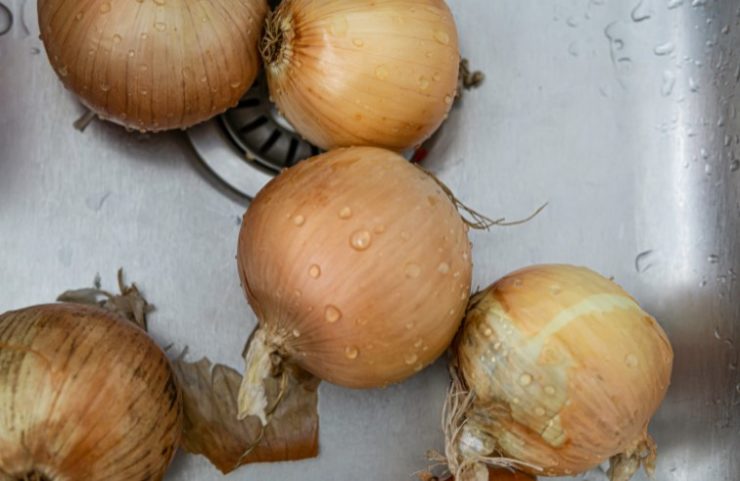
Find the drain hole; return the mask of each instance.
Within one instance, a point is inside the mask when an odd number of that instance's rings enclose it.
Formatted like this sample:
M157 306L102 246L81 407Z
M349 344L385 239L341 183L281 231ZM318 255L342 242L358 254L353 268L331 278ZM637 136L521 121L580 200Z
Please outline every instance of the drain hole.
M279 130L275 130L270 136L263 144L260 148L260 153L264 154L271 149L281 136L283 134Z
M251 108L256 107L260 105L261 101L259 98L246 98L248 99L244 99L239 102L237 108Z
M9 32L12 26L13 20L13 16L10 10L4 4L0 3L0 36L1 36Z
M286 156L286 164L285 162L286 167L290 167L290 166L294 165L295 161L296 154L299 143L297 139L293 138L291 140L288 152Z
M262 116L249 123L240 128L240 133L247 133L252 131L260 127L268 122L268 117Z

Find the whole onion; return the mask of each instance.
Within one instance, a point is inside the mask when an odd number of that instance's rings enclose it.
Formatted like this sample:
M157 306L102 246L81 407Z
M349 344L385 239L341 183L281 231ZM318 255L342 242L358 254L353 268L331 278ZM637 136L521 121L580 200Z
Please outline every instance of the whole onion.
M258 194L244 216L238 247L239 272L250 304L260 321L246 354L247 370L240 394L241 415L256 414L264 419L267 402L262 391L262 379L281 362L292 362L320 378L346 387L363 388L382 386L405 379L434 361L448 346L458 328L468 300L472 268L467 227L447 194L433 178L395 153L378 148L360 147L335 150L308 160L281 173Z
M32 307L0 315L0 478L4 481L30 480L41 481L138 481L162 479L180 440L182 419L181 398L168 361L161 349L142 330L114 314L96 307L67 304L55 304Z
M456 94L460 59L457 32L452 14L443 0L380 0L372 2L360 0L284 0L268 19L262 50L271 95L280 110L300 134L316 145L325 148L360 145L379 146L398 151L418 145L438 128L448 113Z
M38 7L41 36L53 67L66 86L78 95L82 102L101 117L137 130L156 131L187 127L208 119L235 105L253 82L260 68L258 45L268 7L265 0L141 0L133 1L99 0L86 1L60 0L39 0Z
M670 380L673 352L667 337L654 318L644 312L633 298L613 282L587 269L564 265L544 265L526 268L508 275L474 297L454 351L460 383L448 401L450 428L459 427L448 431L448 461L463 474L479 462L512 464L531 473L558 476L583 472L611 458L613 480L627 480L642 463L650 472L654 467L655 445L647 433L648 423L664 397Z

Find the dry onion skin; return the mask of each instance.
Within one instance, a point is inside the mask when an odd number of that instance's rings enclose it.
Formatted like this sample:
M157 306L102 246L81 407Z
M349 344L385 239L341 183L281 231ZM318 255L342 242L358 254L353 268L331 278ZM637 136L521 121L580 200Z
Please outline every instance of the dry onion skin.
M443 0L381 0L370 2L359 0L284 0L268 19L262 49L270 92L280 111L300 133L312 143L325 149L360 145L377 146L399 151L419 145L438 128L449 112L456 94L460 61L457 30L452 14Z
M541 265L527 268L510 274L473 298L455 349L457 368L452 371L461 379L448 398L447 455L452 468L463 474L459 479L479 479L474 476L464 477L482 462L516 466L535 475L560 476L580 473L611 459L611 480L627 481L642 464L650 474L654 469L656 447L647 432L648 423L664 397L670 380L673 356L672 348L664 332L653 317L644 312L633 298L615 283L588 269L565 265Z
M373 147L355 147L331 151L298 164L280 174L259 193L244 216L238 247L238 264L243 287L260 324L246 351L246 373L240 394L240 415L256 415L266 421L269 402L264 396L262 379L279 370L282 363L294 363L321 379L354 389L383 386L403 380L429 365L448 347L464 315L470 289L472 267L467 228L451 199L434 179L396 153Z
M129 481L160 480L173 457L180 438L182 418L181 399L170 365L162 350L140 329L117 315L96 307L68 304L54 304L27 308L0 315L0 404L3 408L0 418L0 481L35 481Z
M41 36L53 67L65 86L78 95L83 103L102 118L142 131L157 131L188 127L208 119L235 105L253 82L260 68L258 46L268 8L265 0L141 0L133 1L95 0L84 2L73 0L39 0L38 7Z

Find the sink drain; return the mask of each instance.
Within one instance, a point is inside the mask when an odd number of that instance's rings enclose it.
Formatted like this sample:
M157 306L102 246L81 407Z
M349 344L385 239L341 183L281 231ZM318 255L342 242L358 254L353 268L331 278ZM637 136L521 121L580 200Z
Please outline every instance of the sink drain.
M309 157L319 154L321 150L301 137L278 111L270 101L266 79L262 74L237 105L218 117L189 129L187 133L199 157L212 173L228 186L247 197L252 198L281 170ZM404 153L408 159L415 162L423 160L436 135L417 149Z

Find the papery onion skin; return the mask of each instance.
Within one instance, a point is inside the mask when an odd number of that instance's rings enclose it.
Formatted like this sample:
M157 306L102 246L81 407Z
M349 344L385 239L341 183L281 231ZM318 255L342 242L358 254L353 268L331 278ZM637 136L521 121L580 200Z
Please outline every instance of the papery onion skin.
M38 7L41 36L53 67L67 88L76 93L84 104L102 118L142 131L157 131L188 127L208 119L235 105L253 82L260 68L258 45L268 8L265 0L185 0L131 1L95 0L84 2L69 0L39 0Z
M453 16L443 0L382 0L371 2L356 0L284 0L268 22L262 48L270 92L280 111L305 138L324 149L361 145L377 146L399 151L419 145L439 127L449 111L456 94L460 58L457 32Z
M41 479L49 481L129 481L160 480L174 455L181 434L182 420L181 397L168 361L161 349L139 328L111 313L95 307L69 304L54 304L33 307L6 313L0 316L0 421L0 479L11 481L26 479Z
M531 473L552 476L569 475L585 471L620 453L630 452L647 437L647 424L665 396L670 379L673 356L672 348L662 328L618 285L588 269L564 265L544 265L527 268L508 275L475 297L465 321L456 350L462 378L476 398L468 413L463 440L468 446L486 446L507 457L530 463L543 469Z
M244 216L238 249L238 263L244 289L273 350L289 358L317 377L345 387L362 388L382 386L403 380L431 363L447 348L459 326L469 295L472 267L467 229L452 202L432 177L393 152L377 148L359 147L335 150L302 162L282 173L260 192Z

